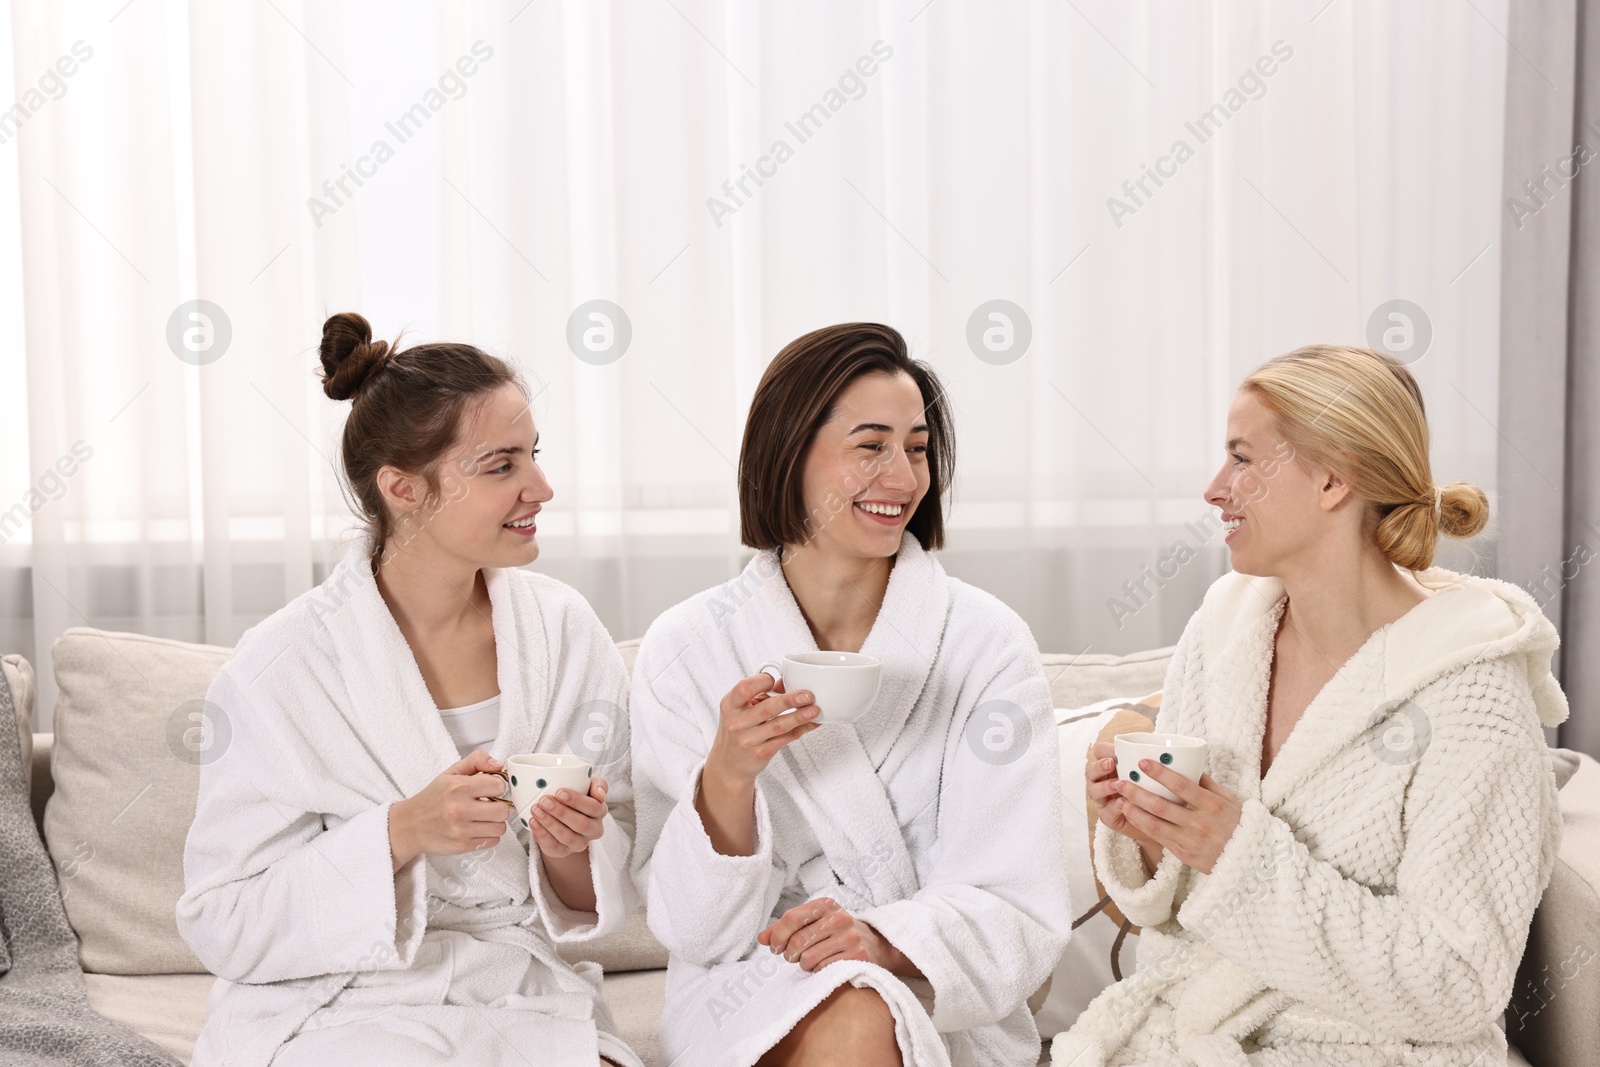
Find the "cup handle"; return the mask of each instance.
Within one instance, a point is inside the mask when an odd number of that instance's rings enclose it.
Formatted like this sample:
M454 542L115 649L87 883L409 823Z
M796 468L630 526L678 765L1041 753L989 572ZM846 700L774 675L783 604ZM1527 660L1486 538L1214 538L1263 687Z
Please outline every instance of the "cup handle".
M782 682L783 678L781 670L781 663L774 661L768 661L761 666L756 673L766 673L774 679L774 683Z
M493 797L485 797L480 799L504 802L509 807L514 807L514 802L511 798L511 788L508 772L502 768L501 770L488 770L480 772L500 777L506 785L499 796Z

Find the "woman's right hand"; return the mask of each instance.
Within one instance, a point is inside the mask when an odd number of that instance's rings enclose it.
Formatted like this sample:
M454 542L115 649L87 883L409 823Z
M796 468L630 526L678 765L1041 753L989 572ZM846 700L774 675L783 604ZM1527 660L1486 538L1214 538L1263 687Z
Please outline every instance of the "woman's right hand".
M719 726L706 761L706 773L731 786L752 787L760 773L781 748L817 728L814 720L819 713L811 693L803 690L793 694L786 693L782 681L775 682L771 675L762 672L739 681L721 700Z
M1086 789L1088 798L1098 806L1098 819L1110 829L1125 835L1139 844L1144 855L1147 869L1153 873L1162 853L1162 847L1150 838L1140 832L1128 821L1124 812L1124 801L1112 788L1117 779L1114 746L1113 742L1096 742L1093 746L1086 774Z
M505 780L492 772L502 770L502 763L478 748L451 766L415 795L390 806L389 833L395 872L419 854L453 855L496 846L507 827L507 806L498 799L507 789Z
M749 856L755 850L755 818L753 806L756 778L781 748L817 728L814 718L820 713L808 691L786 694L782 683L763 672L741 680L720 702L719 724L703 769L695 806L714 849L722 855Z

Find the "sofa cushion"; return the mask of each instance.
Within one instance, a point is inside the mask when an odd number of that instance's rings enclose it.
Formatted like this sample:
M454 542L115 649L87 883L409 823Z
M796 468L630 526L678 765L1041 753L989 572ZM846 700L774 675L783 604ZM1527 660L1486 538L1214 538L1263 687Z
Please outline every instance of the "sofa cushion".
M624 664L625 669L631 678L638 651L642 639L636 638L628 640L617 642L617 647Z
M85 974L88 1003L96 1012L141 1034L188 1065L204 1021L206 1000L216 979L209 973L190 974L122 975Z
M36 694L33 669L27 660L18 654L8 654L0 658L0 679L8 686L16 714L16 723L21 749L21 757L25 783L31 787L32 741L32 727Z
M1600 763L1585 755L1578 757L1578 769L1559 792L1563 823L1560 849L1550 881L1534 917L1528 943L1506 1015L1506 1035L1535 1065L1590 1063L1600 1042L1600 958L1600 829Z
M216 979L210 973L147 975L85 975L90 1008L142 1034L188 1065L203 1024L206 1000ZM657 1028L665 998L665 971L658 970L605 976L602 989L620 1037L651 1067L659 1066Z
M1067 857L1068 884L1074 928L1065 953L1052 974L1046 995L1034 1012L1041 1037L1048 1039L1070 1027L1092 999L1113 981L1136 971L1134 941L1139 928L1123 929L1123 918L1113 905L1100 905L1104 892L1094 871L1092 845L1098 811L1088 802L1086 776L1089 753L1094 743L1120 733L1149 729L1156 708L1140 704L1141 700L1154 704L1158 698L1138 696L1115 698L1081 708L1056 710L1061 778L1061 817Z
M1572 778L1580 767L1582 752L1565 748L1549 748L1547 752L1551 768L1558 790L1564 787Z
M1129 694L1153 693L1164 689L1166 671L1175 649L1171 646L1122 656L1103 654L1043 654L1040 660L1051 687L1052 706L1059 709L1085 708L1106 700L1124 698Z
M79 937L81 962L86 971L108 974L175 974L205 970L178 934L174 908L183 888L182 853L196 805L200 765L209 736L200 730L199 710L212 678L231 653L229 649L76 626L63 632L51 649L59 695L54 717L54 790L45 811L45 839L55 863L67 917Z
M598 963L606 973L648 970L667 967L668 952L648 929L645 910L642 904L629 918L622 928L604 937L585 942L565 942L557 945L558 954L570 963L586 960Z
M636 1052L647 1067L674 1067L661 1061L659 1051L658 1026L665 1004L666 970L651 970L608 975L603 978L602 992L617 1028L617 1034Z

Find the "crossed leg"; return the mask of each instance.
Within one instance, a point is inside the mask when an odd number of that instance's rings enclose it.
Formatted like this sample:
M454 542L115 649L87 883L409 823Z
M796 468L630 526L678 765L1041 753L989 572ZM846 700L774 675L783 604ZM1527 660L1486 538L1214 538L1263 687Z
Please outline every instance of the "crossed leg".
M757 1067L832 1067L847 1062L857 1067L903 1067L903 1058L896 1040L893 1015L880 994L870 989L845 985L838 988L807 1015L775 1046L758 1061Z

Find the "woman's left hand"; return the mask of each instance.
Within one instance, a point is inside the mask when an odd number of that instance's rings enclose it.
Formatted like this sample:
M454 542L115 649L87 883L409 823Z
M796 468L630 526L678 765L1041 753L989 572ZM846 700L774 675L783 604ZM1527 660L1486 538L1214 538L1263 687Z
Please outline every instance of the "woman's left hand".
M529 809L529 829L541 853L548 859L561 859L588 851L590 843L600 838L604 831L603 819L608 810L605 800L608 784L603 777L595 776L590 779L588 796L583 796L564 788L542 798Z
M894 973L910 976L918 974L907 958L868 924L853 916L832 898L818 898L789 909L784 915L757 935L758 942L810 973L832 962L843 960L861 960L877 964Z
M1180 797L1183 803L1171 802L1133 783L1117 780L1113 787L1118 796L1112 802L1132 826L1158 843L1185 863L1208 875L1240 821L1242 805L1237 797L1217 784L1208 774L1203 774L1197 785L1178 773L1146 758L1139 762L1139 770Z

